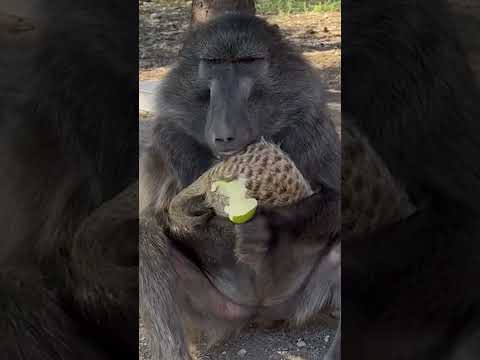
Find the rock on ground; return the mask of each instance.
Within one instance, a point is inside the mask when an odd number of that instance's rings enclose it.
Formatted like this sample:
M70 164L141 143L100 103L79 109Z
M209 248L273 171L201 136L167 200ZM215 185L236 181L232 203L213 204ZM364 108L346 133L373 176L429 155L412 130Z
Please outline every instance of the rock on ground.
M325 326L316 324L299 329L285 329L283 328L271 330L254 328L253 326L244 330L238 337L233 337L225 342L220 344L205 352L200 344L195 352L195 360L234 360L238 359L251 360L322 360L331 343L334 336L334 330ZM148 343L144 333L144 329L141 324L139 336L140 342L139 346L140 360L151 360Z

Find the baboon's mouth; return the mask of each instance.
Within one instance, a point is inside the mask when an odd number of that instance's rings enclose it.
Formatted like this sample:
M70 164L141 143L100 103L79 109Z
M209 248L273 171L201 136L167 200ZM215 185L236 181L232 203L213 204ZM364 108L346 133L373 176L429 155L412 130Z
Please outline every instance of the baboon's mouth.
M231 151L226 151L218 152L217 157L224 159L225 158L229 157L238 153L242 151L240 150L229 150Z
M216 157L221 160L230 157L234 155L237 155L242 153L245 152L250 145L259 141L265 141L266 140L262 137L261 136L260 140L258 138L247 143L244 146L240 147L230 150L219 151L216 153Z

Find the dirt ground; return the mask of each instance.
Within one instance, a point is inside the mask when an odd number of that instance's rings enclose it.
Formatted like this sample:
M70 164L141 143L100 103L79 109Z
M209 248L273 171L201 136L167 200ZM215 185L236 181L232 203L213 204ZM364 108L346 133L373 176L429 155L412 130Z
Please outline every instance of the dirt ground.
M195 360L236 360L240 359L247 360L322 360L332 341L334 336L334 332L331 328L317 324L312 325L297 329L287 329L283 328L273 329L261 329L251 326L240 333L239 336L234 336L206 352L203 344L198 344L197 347L191 350ZM140 324L140 332L139 355L139 360L159 360L151 358L150 352L144 332L143 324Z
M164 3L148 2L140 4L139 37L140 44L139 53L140 80L160 79L168 70L168 65L173 63L181 46L182 37L189 25L190 8L182 3L174 2L168 6ZM339 12L327 12L325 13L310 13L294 14L283 16L264 16L268 21L279 25L284 35L298 47L306 57L318 68L327 88L339 91L341 82L340 70L341 24Z
M334 330L326 325L316 323L297 329L261 329L250 327L241 332L239 336L230 339L208 351L204 351L202 344L199 344L196 354L196 360L227 360L231 359L260 360L321 360L334 337ZM339 11L326 13L307 13L284 16L264 16L268 21L279 25L285 36L317 67L328 90L328 101L340 102L340 91L341 87L340 64L341 32ZM140 2L139 37L140 42L139 55L140 80L150 80L162 78L168 70L169 65L173 63L180 48L183 35L188 28L190 12L184 2L173 1L169 2L162 1L158 2ZM141 360L150 360L149 348L141 323L139 351ZM148 132L149 122L141 121L141 132ZM150 114L141 114L141 120L148 120Z

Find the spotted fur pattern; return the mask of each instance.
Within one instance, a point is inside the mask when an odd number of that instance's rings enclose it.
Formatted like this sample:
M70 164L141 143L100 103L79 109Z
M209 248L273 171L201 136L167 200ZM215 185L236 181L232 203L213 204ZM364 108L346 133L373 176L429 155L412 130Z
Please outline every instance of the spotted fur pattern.
M283 206L294 203L312 194L311 188L307 181L292 161L277 145L262 140L248 146L243 152L236 154L215 165L192 184L181 192L173 199L168 212L172 222L181 228L191 229L192 224L202 218L198 216L189 216L186 210L191 199L198 196L205 196L205 206L213 208L218 215L227 216L224 212L225 198L216 192L211 191L212 183L219 180L231 180L241 178L246 179L247 196L257 199L259 205L265 207L274 207Z
M353 124L347 123L342 130L342 234L343 238L361 234L371 231L385 225L393 223L407 217L414 212L414 208L403 188L393 178L383 161L370 146L368 142Z

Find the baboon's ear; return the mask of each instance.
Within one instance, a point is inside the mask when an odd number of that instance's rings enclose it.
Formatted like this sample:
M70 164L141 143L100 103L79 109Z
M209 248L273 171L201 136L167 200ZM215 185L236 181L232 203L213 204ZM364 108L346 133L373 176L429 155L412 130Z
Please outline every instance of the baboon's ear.
M25 19L21 17L15 15L0 13L0 32L4 32L12 34L24 32L31 31L35 29L34 25L29 22Z

